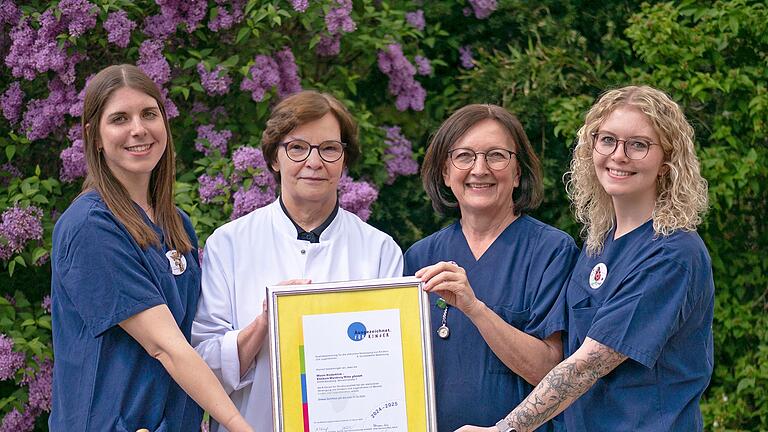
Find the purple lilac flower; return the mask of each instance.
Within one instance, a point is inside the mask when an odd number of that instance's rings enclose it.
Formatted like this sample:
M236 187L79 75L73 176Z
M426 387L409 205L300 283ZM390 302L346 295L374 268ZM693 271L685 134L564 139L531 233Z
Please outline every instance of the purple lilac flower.
M24 92L21 90L20 83L17 81L10 84L0 98L0 105L2 108L3 115L7 120L13 124L17 123L21 114L21 111L23 103Z
M316 47L316 52L319 56L326 57L330 57L338 55L340 51L340 35L322 35Z
M141 45L139 49L139 60L136 65L150 78L159 86L161 86L170 80L170 66L167 61L162 52L164 45L161 40L146 40Z
M6 24L15 25L17 24L21 16L21 12L12 0L0 0L0 27L2 27Z
M180 22L179 18L175 15L166 15L161 13L157 15L149 16L144 19L142 30L144 33L152 38L160 40L164 40L174 33Z
M298 12L305 12L307 9L309 5L309 0L290 0L293 9Z
M12 179L17 178L21 178L22 172L12 164L10 162L6 162L6 163L0 166L0 187L6 187L10 183Z
M420 9L413 12L408 12L405 16L407 21L411 26L420 31L423 31L425 27L425 21L424 14L423 10Z
M477 19L484 19L489 17L497 8L497 0L468 0L471 6Z
M203 113L209 111L209 108L204 102L200 101L194 101L191 109L191 113L196 114Z
M290 48L286 46L282 50L277 52L274 57L278 66L280 79L277 90L279 98L282 98L294 93L300 92L302 89L300 82L300 78L298 74L298 69L295 62L295 58Z
M71 106L69 110L69 115L73 117L81 117L83 113L83 108L85 96L85 91L90 81L96 74L92 74L87 77L83 86L81 90L77 95L77 99ZM80 130L79 126L77 130ZM72 138L69 139L73 140Z
M202 86L209 96L223 95L229 92L229 88L232 82L232 80L220 64L213 70L209 72L207 71L203 62L197 64L197 71L200 77Z
M170 98L168 88L161 88L161 94L163 101L164 106L165 104L165 109L168 119L172 119L179 116L179 111L174 101Z
M261 149L247 146L243 146L234 151L232 155L232 159L236 174L240 175L249 172L253 175L254 184L263 187L275 189L276 183L274 176L268 171L267 164Z
M17 352L13 351L14 341L10 338L3 334L0 334L0 381L4 381L13 377L17 370L24 366L25 362L25 357L24 353Z
M215 197L225 195L225 188L228 187L228 183L222 174L218 174L215 178L204 174L198 178L199 185L198 188L198 192L202 202L207 204L212 202Z
M53 367L53 360L47 359L40 364L39 370L28 380L28 407L34 410L41 411L50 412L51 408L52 379Z
M207 156L211 154L214 150L218 150L221 155L226 154L228 141L232 136L232 132L229 130L214 131L214 124L209 124L205 125L201 125L197 127L197 137L195 141L195 147L198 151L202 152Z
M25 113L21 122L21 126L28 139L32 141L46 137L51 133L59 130L64 123L64 116L69 112L70 108L77 97L77 93L74 87L70 85L65 85L59 78L55 78L47 84L50 91L48 99L34 99L29 102Z
M144 33L154 38L161 39L165 39L169 36L174 33L178 25L183 23L186 27L188 33L192 33L197 27L200 22L205 18L207 11L207 0L156 0L156 4L160 5L161 11L159 15L150 16L145 19L143 29Z
M418 163L413 159L412 144L401 132L401 128L397 126L383 128L386 132L385 145L386 143L385 155L392 156L385 162L388 175L387 184L392 184L397 176L402 175L412 175L418 172Z
M373 185L365 181L355 181L345 173L342 176L339 182L339 206L357 215L361 220L366 221L371 215L371 206L378 196L378 191Z
M41 305L42 309L48 313L49 314L50 314L52 310L52 306L51 297L50 295L45 295L42 300Z
M135 28L137 23L129 19L127 13L122 10L110 13L103 25L104 29L108 32L108 41L122 48L126 48L130 42L131 33Z
M339 6L331 8L325 17L326 27L330 35L338 35L342 33L346 33L353 32L357 27L355 22L350 17L353 7L352 0L335 0L335 3Z
M254 60L254 64L249 70L249 74L251 78L245 78L241 83L240 89L251 92L253 101L259 102L263 101L266 91L276 85L280 82L280 71L277 62L271 57L264 55L257 55Z
M414 78L416 71L415 67L411 64L403 54L401 46L397 44L390 44L385 51L378 52L378 68L389 77L389 92L396 97L396 108L400 111L404 111L409 108L415 111L423 111L426 92L421 85Z
M215 18L208 23L208 28L215 32L222 30L230 29L233 25L241 22L244 17L244 7L246 2L243 0L216 0L217 6L217 14ZM231 12L224 6L229 3L231 3Z
M30 432L33 430L35 421L39 413L35 410L25 406L23 412L19 412L15 407L5 415L0 426L0 431L26 432Z
M25 18L19 21L17 25L10 32L11 45L10 50L5 58L5 64L10 68L14 77L22 77L28 80L33 80L37 74L36 65L33 60L34 56L37 37L36 33L29 24L29 20Z
M471 46L467 45L465 46L459 47L459 51L460 59L461 66L467 69L470 69L474 68L474 63L472 50Z
M70 183L86 176L87 172L87 165L84 150L84 144L82 139L76 139L72 141L72 146L65 149L60 153L60 158L62 163L60 171L60 179L64 182Z
M246 191L242 188L235 192L233 196L234 200L234 208L230 218L233 220L245 215L256 209L264 206L275 200L275 192L273 188L267 188L263 189L253 184L250 189Z
M216 119L224 118L228 117L228 113L225 107L223 106L217 106L210 111L211 118L215 120Z
M61 12L61 20L66 23L70 35L76 37L83 35L87 31L96 26L96 18L98 10L95 5L86 0L61 0L57 6Z
M43 230L41 221L42 217L42 210L33 206L22 208L17 205L6 210L1 216L2 220L0 223L0 260L7 260L15 254L21 252L29 240L39 240L42 238Z
M429 59L423 56L417 55L414 58L414 63L416 64L417 74L426 76L432 74L432 68Z

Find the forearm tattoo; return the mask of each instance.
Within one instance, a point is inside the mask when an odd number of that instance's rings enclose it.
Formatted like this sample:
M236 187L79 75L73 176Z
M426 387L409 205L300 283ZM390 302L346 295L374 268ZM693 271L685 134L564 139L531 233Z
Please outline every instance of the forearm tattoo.
M562 411L576 399L584 393L599 379L611 371L628 357L600 343L593 342L594 346L586 354L586 358L569 358L562 362L550 371L525 400L506 417L507 421L520 432L531 431Z

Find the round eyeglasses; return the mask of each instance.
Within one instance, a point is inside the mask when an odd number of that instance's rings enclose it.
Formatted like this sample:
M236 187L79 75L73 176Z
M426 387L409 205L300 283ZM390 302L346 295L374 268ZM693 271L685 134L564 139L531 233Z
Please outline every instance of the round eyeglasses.
M478 155L483 155L486 163L489 168L496 171L505 169L509 164L512 156L517 154L511 150L498 148L489 150L485 152L475 152L474 150L466 148L456 148L448 152L450 160L456 169L465 170L471 169L475 164Z
M317 145L313 145L301 139L296 139L279 144L285 148L285 152L289 159L295 162L302 162L308 159L312 150L316 149L321 159L326 162L331 163L338 161L344 155L344 150L347 144L339 141L333 140L325 141Z
M610 156L615 152L620 142L624 142L623 149L625 156L632 160L639 160L644 159L647 155L651 146L658 144L644 138L636 137L632 137L622 140L609 133L597 131L591 134L593 138L593 147L596 152L605 156Z

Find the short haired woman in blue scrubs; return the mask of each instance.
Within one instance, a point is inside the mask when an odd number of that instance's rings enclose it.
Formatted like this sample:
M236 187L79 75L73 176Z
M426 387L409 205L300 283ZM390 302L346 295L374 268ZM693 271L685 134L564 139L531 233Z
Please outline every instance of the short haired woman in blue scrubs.
M82 192L62 215L54 228L52 256L52 303L54 356L53 399L49 425L51 431L133 431L139 430L183 432L199 430L203 413L196 401L232 431L252 432L206 365L188 343L200 290L200 276L196 236L188 217L174 206L175 156L165 108L157 87L141 70L131 65L110 66L97 74L87 86L82 121L88 175Z
M585 247L574 269L566 293L568 317L567 358L554 368L521 404L492 428L464 427L460 431L528 431L564 410L568 431L703 431L699 401L710 380L713 362L712 330L714 290L710 257L696 230L707 207L707 184L701 176L693 142L693 132L679 106L664 93L653 88L632 86L606 92L587 114L572 161L568 189L578 220L584 224Z
M469 420L478 423L495 422L523 399L550 369L563 359L561 333L565 328L565 312L562 305L553 309L578 255L578 249L569 235L531 217L528 213L538 207L542 197L542 175L539 161L518 119L500 106L475 104L463 107L448 118L437 131L427 151L422 169L423 182L436 210L442 213L457 209L461 219L416 243L405 253L405 274L421 277L430 296L432 324L437 333L433 341L438 428L442 431L454 430ZM563 430L554 422L549 422L540 431Z

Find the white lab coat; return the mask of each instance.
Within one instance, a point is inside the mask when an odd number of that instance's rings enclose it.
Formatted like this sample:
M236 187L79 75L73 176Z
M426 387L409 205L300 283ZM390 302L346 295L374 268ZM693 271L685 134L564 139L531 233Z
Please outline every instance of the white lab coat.
M336 217L321 234L319 243L298 240L296 229L277 201L218 228L207 240L203 260L202 292L192 330L192 344L216 375L247 422L258 432L268 432L273 430L268 342L264 343L255 361L243 377L239 376L240 367L236 342L239 331L252 322L261 311L266 287L288 279L311 279L314 283L402 276L403 259L401 250L391 237L360 220L357 216L340 208ZM223 432L227 429L212 422L211 432Z

